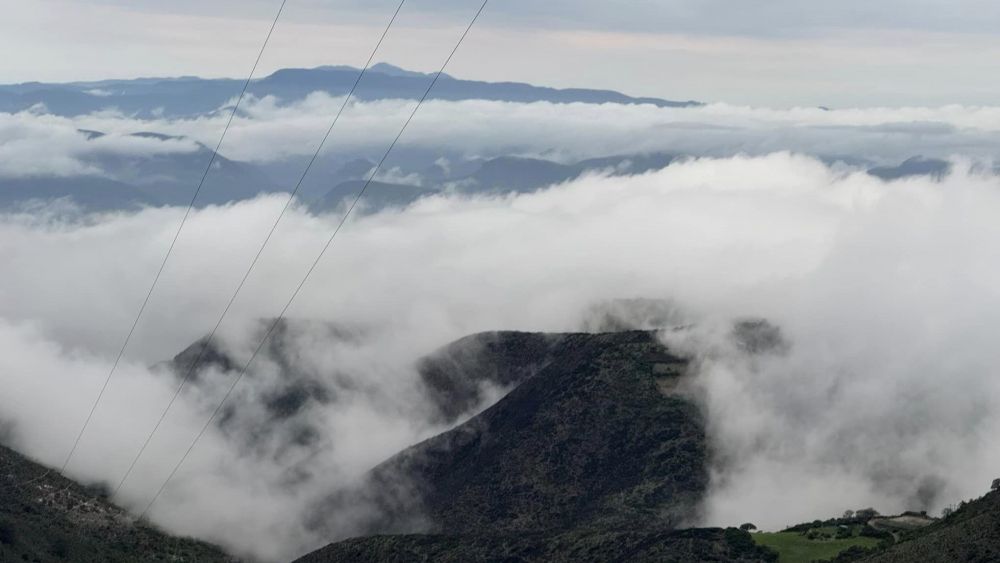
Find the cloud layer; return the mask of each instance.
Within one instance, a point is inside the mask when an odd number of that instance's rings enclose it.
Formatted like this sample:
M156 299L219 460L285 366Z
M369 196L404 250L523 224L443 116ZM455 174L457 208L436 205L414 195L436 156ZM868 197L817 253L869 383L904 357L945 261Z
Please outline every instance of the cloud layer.
M963 106L826 110L811 107L782 110L716 104L684 109L618 105L431 101L424 105L386 168L404 167L395 175L404 178L427 167L442 154L454 159L485 158L514 154L568 161L618 154L665 152L690 156L762 155L788 150L855 165L895 165L913 156L948 158L955 155L989 161L1000 138L1000 108ZM191 119L138 119L111 110L70 119L33 112L0 115L0 177L95 174L112 176L114 171L102 168L101 156L149 157L194 151L198 145L215 146L229 116L224 112ZM298 178L299 164L288 165L311 155L343 100L318 93L290 105L273 98L247 100L229 132L221 152L232 159L273 165L272 181L289 188ZM341 163L359 157L377 160L410 112L413 101L384 100L350 105L324 149L325 158ZM324 187L327 173L318 168L307 180L307 186ZM133 134L154 131L178 137L163 139ZM99 131L109 135L92 138L80 131ZM419 182L419 178L409 177L407 183Z
M44 107L36 110L17 114L0 113L0 179L47 176L64 177L98 175L107 173L93 161L102 156L111 155L122 157L146 157L193 152L198 146L189 139L163 139L151 136L132 135L148 130L140 128L124 134L98 135L92 130L86 130L72 120L60 118L44 113ZM99 118L95 118L94 124L100 125Z

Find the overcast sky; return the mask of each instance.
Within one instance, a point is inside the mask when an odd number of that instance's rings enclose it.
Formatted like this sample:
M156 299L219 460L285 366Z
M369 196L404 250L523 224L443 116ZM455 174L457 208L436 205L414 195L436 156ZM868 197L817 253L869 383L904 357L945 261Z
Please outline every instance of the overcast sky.
M990 0L758 0L601 0L494 0L449 70L457 76L490 80L516 80L548 85L610 88L637 95L773 106L816 105L834 106L992 104L1000 97L1000 76L994 71L1000 56L1000 3ZM280 0L36 0L29 2L6 0L0 28L0 83L171 75L238 76L247 73ZM263 73L280 67L363 63L398 0L290 0L262 65ZM480 0L409 0L379 59L417 70L431 70L440 64Z

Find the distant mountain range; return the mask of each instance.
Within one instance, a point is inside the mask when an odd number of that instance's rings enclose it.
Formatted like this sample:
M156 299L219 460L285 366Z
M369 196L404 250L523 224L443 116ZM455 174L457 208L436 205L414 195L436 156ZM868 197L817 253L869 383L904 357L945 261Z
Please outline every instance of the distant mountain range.
M53 84L35 82L12 85L0 85L0 112L20 112L41 104L51 113L63 116L74 116L111 108L140 117L186 117L212 113L240 94L244 81L236 79L205 79L194 77L149 78ZM583 89L558 89L513 82L496 83L459 79L444 74L430 93L430 99L447 100L475 99L520 102L651 104L660 107L685 107L699 105L699 102L632 97L615 91ZM311 69L283 69L251 82L248 93L256 97L275 96L286 104L300 100L314 92L325 92L334 96L347 95L361 70L346 66L325 66ZM381 62L367 72L355 95L360 100L389 99L417 99L423 94L433 75L409 71Z
M65 197L87 211L135 209L145 206L188 205L213 153L200 143L195 151L153 155L117 154L107 151L91 151L83 158L94 172L75 176L44 174L0 177L0 210L31 201L47 202ZM111 108L142 119L213 115L233 100L243 86L239 79L148 78L55 84L34 83L0 86L0 112L40 111L71 117ZM612 157L573 164L509 157L454 162L447 170L436 163L440 156L402 147L394 155L419 173L419 185L402 184L390 178L376 178L366 197L367 210L405 204L447 188L469 193L485 191L528 191L576 177L591 169L621 166L624 160L636 161L636 171L667 164L673 157L652 156ZM650 104L660 107L688 107L699 103L632 97L614 91L579 89L555 89L519 83L494 83L465 80L443 75L431 93L431 99L454 100L480 99L519 102ZM240 162L219 155L195 204L200 207L252 198L262 193L289 190L303 163L298 157L267 164ZM357 154L324 155L315 165L299 197L317 211L331 210L358 191L375 164ZM252 82L248 91L253 96L276 96L281 104L290 104L318 91L338 96L347 94L361 70L343 66L326 66L312 69L284 69ZM381 63L369 69L355 94L358 100L413 99L422 95L433 76ZM79 131L90 141L103 137L103 131ZM150 131L134 135L175 139Z
M150 206L187 206L211 157L211 149L199 144L196 151L151 156L104 154L93 157L89 163L104 171L104 175L0 177L0 209L17 207L31 201L47 202L66 198L87 211L132 210ZM403 183L383 174L374 180L366 191L361 212L408 206L423 197L445 193L475 194L526 193L573 180L589 173L629 175L659 170L684 157L666 153L651 153L594 158L568 163L518 156L509 156L453 162L447 169L435 163L406 170L415 174L420 184ZM288 177L287 171L275 166L235 161L219 155L195 203L198 208L250 199L261 194L291 191L292 186L274 181L272 177ZM303 186L298 198L316 213L333 211L354 198L364 185L375 165L371 160L360 158L341 164L323 162L314 168L314 179ZM946 161L914 157L897 166L874 167L868 170L871 175L887 180L918 176L938 177L949 172L951 165Z
M587 173L600 173L618 175L642 173L663 168L675 160L676 156L663 153L640 155L622 155L590 159L566 164L543 159L512 156L470 160L448 170L435 165L419 171L424 184L417 186L383 181L373 182L365 196L366 203L373 209L404 206L426 196L444 192L470 194L528 193L553 185L573 180ZM317 212L328 211L353 198L363 186L375 163L361 159L349 163L331 176L341 180L321 198L312 204L312 209Z
M478 194L511 192L526 193L595 172L626 175L661 169L686 155L662 153L599 155L572 163L515 154L474 157L456 153L444 154L432 147L399 146L388 166L399 173L384 169L368 189L362 210L374 211L393 206L405 206L421 198L438 193ZM131 210L149 206L186 206L190 201L213 154L210 148L196 142L194 151L152 154L116 153L108 148L85 151L78 157L92 172L73 176L39 173L27 176L0 176L0 210L20 207L29 202L47 203L59 199L70 200L85 211ZM0 86L0 112L42 111L64 116L74 116L112 108L140 118L189 117L215 114L240 92L243 82L236 79L148 78L55 84L34 83ZM306 162L306 156L292 156L272 162L240 162L220 153L195 203L196 207L240 201L265 193L290 192ZM443 76L432 91L431 98L447 100L481 99L520 102L651 104L660 107L690 107L699 103L632 97L611 90L557 89L518 83L490 83ZM320 156L300 190L299 199L315 212L332 211L356 195L373 169L377 156L351 147ZM337 96L347 94L361 70L342 66L326 66L312 69L284 69L252 82L248 91L255 96L276 96L281 104L292 103L318 91ZM360 99L415 98L421 95L433 76L382 63L372 66L355 95ZM947 161L914 157L896 166L860 161L843 162L855 168L867 168L872 175L888 180L920 175L941 176L951 169ZM133 134L163 140L184 140L152 131ZM102 139L104 132L80 130L88 143Z
M48 201L66 198L88 211L123 210L136 209L146 206L188 206L212 155L212 150L199 143L194 151L151 155L124 154L111 152L96 153L87 158L88 163L105 173L68 176L55 176L37 175L9 178L0 177L0 208L7 208L33 200ZM196 203L199 207L241 200L278 189L258 166L248 163L233 161L219 154L215 160L206 188L200 194ZM137 137L154 136L162 140L170 137L153 133L135 133ZM101 132L85 131L91 140L104 136Z

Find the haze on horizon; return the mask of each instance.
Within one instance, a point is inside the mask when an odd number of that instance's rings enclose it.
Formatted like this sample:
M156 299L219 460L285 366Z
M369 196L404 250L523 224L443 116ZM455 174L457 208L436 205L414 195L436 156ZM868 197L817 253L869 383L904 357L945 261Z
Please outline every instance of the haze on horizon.
M874 3L858 0L830 3L771 0L753 4L732 0L679 0L630 2L628 10L593 0L538 3L513 0L493 3L449 69L456 76L473 79L521 81L550 86L608 88L634 95L775 107L822 105L831 107L992 105L1000 92L1000 79L992 71L1000 54L1000 41L992 34L1000 25L1000 5L986 0L891 0ZM218 1L43 0L7 5L0 49L11 55L0 60L0 83L188 75L241 77L248 69L256 45L279 4L277 0ZM330 64L360 65L396 4L395 0L295 1L289 3L257 75L285 67L306 67ZM476 6L459 0L408 3L384 48L381 59L413 70L433 70L456 30Z

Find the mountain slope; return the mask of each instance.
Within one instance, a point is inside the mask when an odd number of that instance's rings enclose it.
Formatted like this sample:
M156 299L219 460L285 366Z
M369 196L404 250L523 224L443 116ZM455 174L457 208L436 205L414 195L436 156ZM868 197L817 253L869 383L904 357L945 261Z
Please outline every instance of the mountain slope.
M130 210L162 204L161 200L148 191L111 178L96 176L55 177L38 176L23 178L0 178L0 209L11 208L35 202L49 202L66 199L85 209L92 210Z
M445 422L454 423L462 415L470 412L485 400L485 394L491 389L509 390L538 373L541 369L555 361L563 354L565 347L581 336L574 335L510 332L488 332L473 335L460 339L432 353L419 361L417 367L429 398Z
M279 376L261 381L253 368L245 376L253 382L258 394L233 396L217 422L222 428L232 425L231 432L253 430L242 436L249 442L271 441L274 435L292 427L298 429L285 440L298 441L301 435L317 437L324 431L308 416L310 408L335 408L339 387L356 387L349 373L334 374L317 372L314 365L302 362L294 344L306 334L323 339L329 346L349 345L364 337L364 328L338 326L333 324L284 319L277 326L260 355L262 360L280 367ZM487 394L498 389L509 389L532 376L561 353L561 346L570 336L511 332L489 332L468 336L441 348L418 360L414 366L419 376L419 399L428 403L430 417L440 424L455 424L460 417L469 414L487 400ZM201 339L161 365L171 377L185 378L196 360L201 359L190 385L200 387L215 372L227 372L239 369L245 361L232 357L226 347L216 340L206 349L206 339ZM253 424L238 420L247 410L264 417ZM259 335L270 325L262 321L258 327ZM260 401L260 405L248 404L244 401Z
M89 489L62 477L0 445L0 561L77 562L139 563L158 560L178 562L229 562L235 560L213 546L193 540L171 537L135 519L102 497L99 491Z
M317 528L323 528L323 515L342 507L367 503L379 509L360 534L428 532L447 536L361 540L331 549L322 557L347 557L346 553L368 553L356 560L395 560L387 554L414 551L433 560L488 560L475 555L496 549L522 551L527 560L547 561L555 553L572 553L578 548L611 549L616 555L608 560L659 549L676 550L688 540L669 531L696 517L699 503L708 481L703 423L696 405L675 392L687 362L670 354L651 332L624 332L605 334L528 335L523 333L493 333L492 356L523 368L502 377L524 380L495 405L450 431L405 450L372 470L365 487L333 494L315 507ZM705 543L691 549L717 550L723 531L707 533ZM437 376L432 381L456 379ZM634 541L635 549L623 547Z
M355 539L334 544L299 559L297 563L403 563L424 562L447 563L525 563L534 562L557 563L599 562L606 563L689 563L694 562L753 563L776 561L774 554L756 546L748 533L734 529L693 529L674 531L578 531L555 535L524 534L501 536L437 536L429 535L383 536Z
M149 155L134 155L107 153L98 155L93 161L94 165L119 181L135 187L137 191L148 193L159 203L164 205L185 206L190 203L209 163L213 161L213 149L199 143L195 151ZM235 161L220 154L215 156L211 171L206 177L195 205L199 207L222 204L252 198L262 193L269 193L279 189L260 168L251 163ZM160 140L181 139L150 133L136 133L135 137L154 137Z
M604 173L618 175L626 175L639 174L664 168L677 159L675 155L659 153L632 155L620 155L589 159L569 164L563 164L543 159L507 156L486 160L476 172L466 178L458 180L458 184L467 193L486 192L504 192L513 191L523 193L531 192L541 188L573 180L587 173Z
M893 180L918 176L930 176L935 178L939 178L949 173L952 167L950 162L938 159L929 159L918 156L906 160L897 166L887 166L875 167L868 170L869 174L885 180Z
M663 386L673 384L683 371L685 361L670 355L652 334L636 332L599 335L569 335L549 364L485 412L453 430L399 454L374 471L375 480L393 479L402 474L414 481L422 496L421 511L432 519L436 529L449 532L509 529L520 531L575 527L586 524L615 525L639 519L674 526L693 515L706 483L703 423L696 407L683 398L664 395Z
M28 177L0 177L0 209L36 201L45 202L66 198L87 211L132 210L147 206L188 206L213 155L213 150L199 143L193 151L144 154L95 150L80 160L96 171L92 174L69 176L36 175ZM201 207L248 199L278 189L262 170L253 164L231 160L220 154L215 157L211 171L206 178L195 205ZM153 133L136 133L130 137L153 138L161 141L182 139ZM88 136L88 142L103 136L99 131L80 131Z
M543 159L518 156L504 156L487 159L470 159L464 162L451 163L455 170L443 171L433 164L421 170L411 170L422 180L420 186L373 181L365 194L364 201L369 209L376 210L391 206L402 207L428 195L455 192L465 194L495 194L512 192L527 193L576 179L587 173L622 175L639 174L664 168L676 160L677 156L664 153L618 155L589 159L567 164ZM361 159L350 162L331 176L343 180L310 207L317 212L328 211L353 200L367 179L374 163Z
M994 491L984 497L966 504L945 519L905 535L901 541L882 551L856 560L872 563L908 563L913 562L936 563L966 562L975 563L988 563L1000 561L1000 491Z

